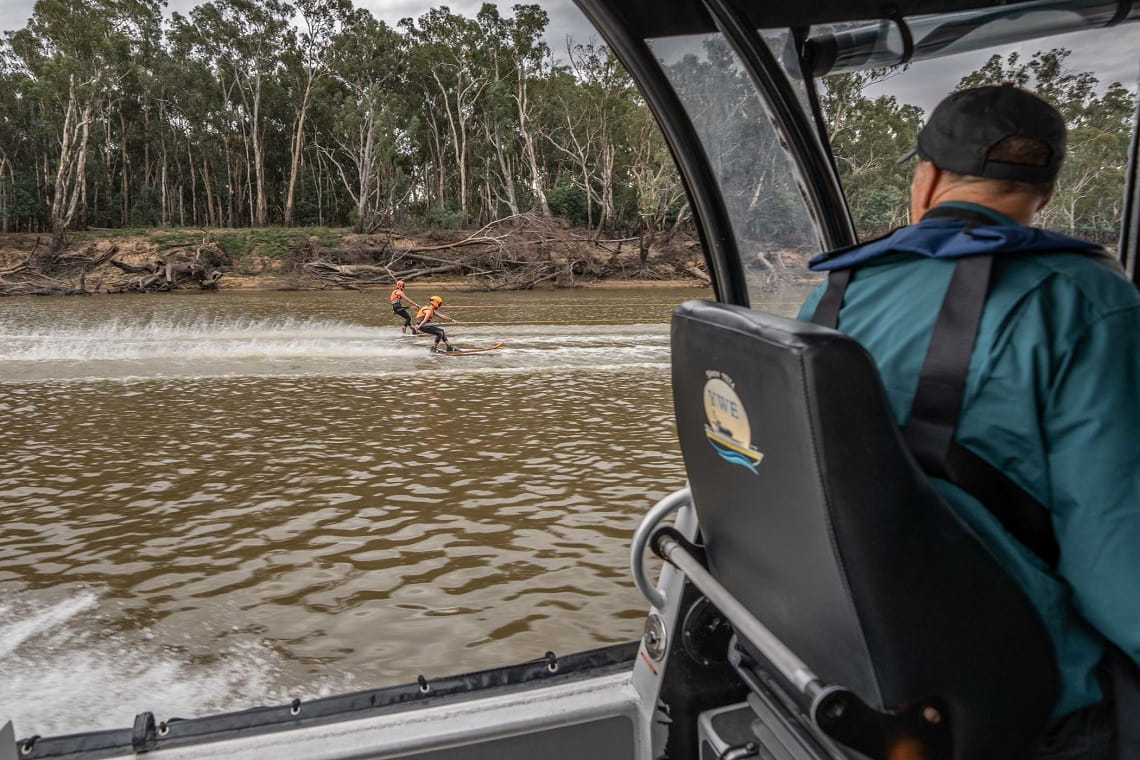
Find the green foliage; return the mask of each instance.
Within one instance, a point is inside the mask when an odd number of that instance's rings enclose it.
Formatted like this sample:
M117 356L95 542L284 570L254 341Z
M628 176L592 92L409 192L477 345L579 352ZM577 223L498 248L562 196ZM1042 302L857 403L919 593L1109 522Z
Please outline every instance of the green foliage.
M442 229L459 229L468 225L468 214L464 210L440 206L429 208L426 215L426 220L429 226Z
M1057 107L1067 122L1069 130L1067 154L1054 197L1036 219L1044 226L1110 243L1118 233L1129 136L1136 107L1136 97L1118 82L1103 88L1092 73L1073 71L1066 64L1071 51L1055 49L1036 53L1026 59L1017 53L991 56L980 68L962 77L956 89L1011 82L1030 89ZM912 164L895 165L895 159L914 146L923 113L916 107L899 103L892 96L868 97L864 90L899 72L885 69L826 77L821 99L841 177L857 229L862 237L873 236L906 222Z
M916 106L900 104L894 96L866 97L863 90L893 74L889 68L829 76L824 79L821 101L839 171L855 226L861 237L871 237L908 222L909 187L913 164L896 164L897 158L914 146L921 125L922 111Z
M130 224L137 227L148 226L157 226L162 223L161 196L157 189L150 186L144 186L134 199L130 213Z
M476 225L515 211L552 214L607 232L656 232L691 214L663 138L629 77L607 46L569 42L566 61L555 61L543 40L551 19L537 4L514 5L509 13L487 3L470 17L441 6L392 28L345 0L207 0L163 23L160 0L38 0L27 26L0 41L0 213L9 229L51 230L54 222L103 227L150 226L177 236L176 225L231 229L223 245L236 258L280 255L294 234L273 224L347 226L367 232L396 222L445 229ZM703 52L670 64L669 74L693 112L742 238L803 240L806 222L792 170L753 127L768 120L724 40L710 38ZM1128 89L1070 69L1067 50L1052 50L1029 56L993 57L960 84L1013 80L1035 88L1061 108L1071 126L1070 153L1055 200L1044 217L1051 226L1106 237L1118 222L1126 140L1136 98ZM912 145L923 113L891 97L864 94L894 70L830 76L820 90L840 173L859 232L868 236L905 221L910 166L896 166L893 159ZM78 200L75 220L51 219L58 192ZM705 85L713 78L725 88L714 96ZM70 155L83 165L64 169Z
M560 185L547 190L547 199L551 211L555 216L567 219L573 226L587 226L589 222L587 215L586 193L578 187L570 185Z

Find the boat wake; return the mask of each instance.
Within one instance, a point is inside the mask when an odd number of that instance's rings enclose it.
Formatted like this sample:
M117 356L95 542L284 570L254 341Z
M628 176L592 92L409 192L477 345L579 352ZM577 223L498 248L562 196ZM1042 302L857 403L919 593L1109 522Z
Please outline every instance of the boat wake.
M67 379L289 375L404 374L422 369L421 360L429 360L430 337L408 337L392 326L377 327L345 321L275 317L263 319L128 320L118 319L103 322L42 325L31 330L0 322L0 381L27 381ZM607 326L562 324L447 325L449 339L459 348L481 348L503 340L507 344L491 358L482 357L478 366L468 363L461 371L484 371L488 369L523 369L542 365L598 367L667 361L668 327L660 324Z
M212 712L240 709L262 704L287 701L295 696L316 697L353 687L349 674L307 693L291 693L281 687L282 656L262 641L244 637L223 645L210 662L189 662L175 650L168 650L149 629L122 632L107 625L103 614L84 616L99 600L95 594L83 593L40 609L31 609L25 604L0 606L0 684L0 723L11 719L20 738L37 734L65 734L80 730L119 728L139 712L150 711L161 717L192 717Z
M96 596L89 594L83 594L57 604L23 619L0 625L0 658L6 658L26 641L34 636L48 632L61 626L74 617L93 605L96 601ZM11 606L1 606L0 611L0 620L11 621L16 613Z

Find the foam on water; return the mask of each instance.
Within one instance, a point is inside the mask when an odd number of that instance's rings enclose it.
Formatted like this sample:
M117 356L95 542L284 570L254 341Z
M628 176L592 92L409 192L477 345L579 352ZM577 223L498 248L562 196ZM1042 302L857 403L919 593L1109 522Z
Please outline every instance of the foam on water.
M333 354L385 336L390 330L342 322L307 319L276 318L259 320L199 319L193 321L153 320L134 322L116 319L96 324L66 324L20 330L0 323L0 361L82 361L124 359L136 360L165 357L194 358L242 355L287 356Z
M15 612L10 606L0 607L0 647L0 658L9 656L28 639L58 627L95 603L96 597L90 594L81 594L20 620L13 620Z
M97 595L85 592L42 608L18 610L13 604L0 608L0 723L12 720L18 737L72 733L78 731L128 727L137 713L149 710L161 719L187 717L290 701L294 697L310 698L351 688L351 676L329 677L303 695L280 692L280 655L258 639L241 638L223 647L213 662L187 662L178 652L166 650L147 629L127 634L103 629L99 618L84 616L98 600Z
M430 337L405 337L396 328L370 326L346 321L281 317L254 319L214 318L169 319L152 317L141 321L117 318L95 323L68 322L30 326L0 322L0 380L21 382L57 379L98 379L335 374L406 374L424 368L417 363L429 360ZM668 329L661 324L600 327L569 324L467 324L447 327L449 338L461 348L486 346L504 339L508 346L476 365L467 363L461 371L541 366L558 349L558 365L598 366L610 363L661 362L667 355Z

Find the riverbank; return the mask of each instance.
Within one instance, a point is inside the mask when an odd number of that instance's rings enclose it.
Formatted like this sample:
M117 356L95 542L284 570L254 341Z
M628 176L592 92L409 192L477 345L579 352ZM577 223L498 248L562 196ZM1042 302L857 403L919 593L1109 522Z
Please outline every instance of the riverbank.
M708 291L711 285L694 279L660 280L616 279L602 278L578 282L571 286L557 286L549 284L537 284L535 290L556 290L568 287L595 289L658 289L691 288L696 291ZM319 287L296 288L290 278L270 275L231 275L218 282L218 290L233 291L250 291L315 290L328 289ZM480 290L465 280L447 280L435 278L417 279L413 278L407 280L409 290L416 291L430 289L434 291L453 292ZM391 289L391 282L358 286L363 291L387 291Z
M226 290L316 290L332 288L367 289L388 287L396 278L443 289L500 290L655 284L707 287L709 283L699 239L687 232L604 239L589 230L571 228L560 221L527 216L500 221L477 230L382 230L363 235L347 229L311 228L206 229L197 228L99 229L72 233L64 250L52 255L47 250L49 236L42 233L0 233L0 292L12 295L24 294L144 292L190 288Z

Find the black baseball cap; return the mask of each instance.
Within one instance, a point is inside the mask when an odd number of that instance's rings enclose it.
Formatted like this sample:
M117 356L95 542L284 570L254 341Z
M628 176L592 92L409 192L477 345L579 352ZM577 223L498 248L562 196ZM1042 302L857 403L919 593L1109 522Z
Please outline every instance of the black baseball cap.
M1065 152L1066 126L1059 112L1044 100L1028 91L1007 83L973 88L952 93L937 105L917 137L917 147L900 158L900 163L916 155L941 169L965 175L1034 183L1054 181L1061 168ZM987 159L987 152L1010 135L1035 139L1047 146L1051 154L1044 166Z

